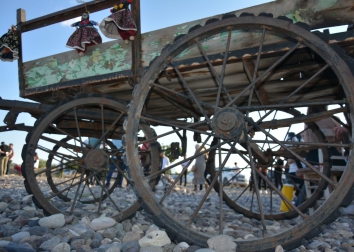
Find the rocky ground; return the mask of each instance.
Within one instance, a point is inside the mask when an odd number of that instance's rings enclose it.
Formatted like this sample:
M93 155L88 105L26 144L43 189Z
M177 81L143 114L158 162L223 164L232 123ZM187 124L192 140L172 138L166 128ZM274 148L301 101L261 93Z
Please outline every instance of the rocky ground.
M23 177L15 175L0 178L0 251L19 251L23 252L32 251L68 251L147 252L208 252L237 251L237 239L255 238L252 234L243 233L244 237L236 239L228 235L217 235L208 241L209 248L202 248L191 246L184 242L174 245L165 232L154 225L147 214L143 211L139 211L134 218L118 223L108 215L94 218L90 216L75 217L59 214L45 217L40 209L36 208L32 202L31 196L27 195L23 185ZM335 251L347 251L354 252L354 216L354 212L347 209L346 213L331 224L327 226L323 233L312 239L307 241L300 247L291 251L324 251L328 252ZM241 223L243 217L230 212L230 218L225 219L230 221L229 225L241 224L246 225L254 233L260 224L256 221ZM171 199L168 203L176 202L175 209L182 206L181 202L185 201L183 193ZM120 193L124 192L128 198L134 198L132 189L121 189ZM286 221L274 222L267 224L281 228L287 225ZM210 227L205 231L215 235L216 230ZM282 251L281 243L276 251ZM239 218L236 223L235 218Z

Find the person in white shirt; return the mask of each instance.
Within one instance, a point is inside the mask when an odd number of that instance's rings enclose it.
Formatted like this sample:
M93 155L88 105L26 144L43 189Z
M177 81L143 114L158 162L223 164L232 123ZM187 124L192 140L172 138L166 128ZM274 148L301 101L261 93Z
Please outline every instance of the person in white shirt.
M184 185L185 187L187 182L187 178L188 168L183 174L180 179L180 185L182 185L182 180L184 176ZM184 169L187 165L189 161L185 161L187 162L182 163L182 168ZM188 156L184 155L184 159L188 158L186 157Z
M167 168L169 165L170 167L170 162L168 157L166 155L165 157L165 152L161 152L162 164L161 170L163 170Z
M34 158L34 169L40 168L39 167L39 157L37 153L35 153Z
M235 183L236 185L237 183L237 177L240 173L240 169L237 165L237 162L235 162L234 165L235 165L234 170L233 180L232 178L233 182L231 187L233 187Z

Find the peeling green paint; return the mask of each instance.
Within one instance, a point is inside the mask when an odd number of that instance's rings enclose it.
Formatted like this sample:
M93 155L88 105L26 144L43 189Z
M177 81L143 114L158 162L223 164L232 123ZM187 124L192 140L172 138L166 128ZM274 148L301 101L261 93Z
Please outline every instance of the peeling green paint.
M179 30L183 30L187 28L186 27L189 25L182 25L184 26L180 26L175 29Z
M176 33L172 36L176 37L182 34L186 34L186 32L182 32L180 33Z
M191 48L187 48L184 50L179 54L175 57L175 59L179 59L184 57L188 55L191 50Z
M304 19L303 16L306 17L306 15L301 15L304 13L309 10L302 9L298 9L298 10L291 11L291 12L285 15L287 17L291 19L294 23L298 22L302 22L307 23L310 21L308 19Z
M143 59L148 62L152 61L155 57L160 56L161 53L159 52L154 52L152 53L147 55L143 55Z
M161 44L161 42L159 41L154 41L150 43L149 42L149 46L156 48L158 48Z
M127 70L131 69L131 64L127 64L125 59L128 50L123 48L117 43L114 44L102 53L100 48L95 49L90 55L86 55L82 57L70 60L69 62L64 62L60 63L60 60L54 57L49 58L46 62L36 62L34 67L25 72L28 88L44 86L61 82L98 75Z

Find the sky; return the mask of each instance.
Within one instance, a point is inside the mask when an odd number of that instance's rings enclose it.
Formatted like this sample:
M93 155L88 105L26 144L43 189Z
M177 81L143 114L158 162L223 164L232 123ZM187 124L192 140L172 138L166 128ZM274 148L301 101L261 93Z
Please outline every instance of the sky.
M167 27L198 19L204 18L265 3L271 1L257 0L240 1L230 0L222 0L217 2L209 0L197 0L189 1L185 0L173 1L149 0L141 0L141 27L142 33ZM24 62L72 50L64 46L75 29L69 26L80 18L78 16L77 20L70 20L57 24L23 34L23 58ZM16 10L22 7L26 12L26 19L30 20L80 4L75 0L12 0L7 2L0 18L0 36L5 33L12 24L16 24ZM33 102L30 100L19 97L18 67L17 62L4 62L0 61L0 71L1 75L0 84L0 98L8 100L20 100ZM27 133L25 132L9 131L11 132L0 132L0 141L14 144L15 155L14 162L20 164L22 160L20 155ZM108 9L102 11L90 14L90 19L99 22L111 13ZM18 118L17 123L24 123L30 126L34 125L35 119L28 115L23 113ZM0 110L1 127L3 125L2 121L8 111ZM101 33L103 42L111 41ZM45 159L47 155L39 153L40 158ZM190 151L194 151L193 147Z

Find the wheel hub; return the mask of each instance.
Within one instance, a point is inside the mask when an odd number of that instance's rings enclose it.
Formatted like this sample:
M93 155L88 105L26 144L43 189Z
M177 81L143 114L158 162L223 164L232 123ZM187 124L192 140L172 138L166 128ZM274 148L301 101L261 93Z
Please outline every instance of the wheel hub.
M100 171L105 169L108 167L109 163L109 157L105 151L98 149L93 149L89 151L85 159L86 165L87 163L88 168L92 169L96 171Z
M242 134L244 127L244 125L243 114L238 111L237 109L233 108L223 108L216 113L213 119L212 126L217 136L223 139L234 139L237 141L239 140Z

